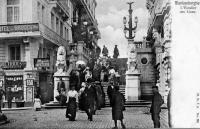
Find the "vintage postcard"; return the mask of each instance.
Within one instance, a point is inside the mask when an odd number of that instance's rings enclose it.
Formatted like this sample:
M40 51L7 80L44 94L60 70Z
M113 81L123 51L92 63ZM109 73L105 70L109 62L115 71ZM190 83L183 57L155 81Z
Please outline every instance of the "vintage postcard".
M48 129L59 128L80 129L91 128L89 129L148 128L200 128L200 87L199 83L200 61L200 0L0 0L0 128L4 129L17 128L44 128Z

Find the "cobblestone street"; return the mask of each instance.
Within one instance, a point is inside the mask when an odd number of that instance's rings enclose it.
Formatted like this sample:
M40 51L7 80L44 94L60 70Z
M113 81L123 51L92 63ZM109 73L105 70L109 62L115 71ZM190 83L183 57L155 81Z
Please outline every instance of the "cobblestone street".
M77 112L76 121L72 122L65 118L65 109L43 109L45 110L35 112L34 110L28 110L4 111L3 113L7 115L7 116L10 121L10 123L2 125L0 125L0 128L3 129L16 128L20 129L25 128L42 128L40 129L49 128L63 128L72 129L79 128L83 129L88 128L92 129L103 128L112 128L114 125L111 115L111 108L103 108L102 110L98 110L94 116L94 120L92 122L87 120L87 117L85 112L79 111ZM124 117L125 117L124 121L126 126L126 128L153 128L153 125L150 114L147 113L148 109L145 107L134 107L132 108L126 108L126 110L124 113ZM168 128L167 123L167 109L162 109L161 116L161 127L164 128ZM118 124L120 128L121 128L120 124Z

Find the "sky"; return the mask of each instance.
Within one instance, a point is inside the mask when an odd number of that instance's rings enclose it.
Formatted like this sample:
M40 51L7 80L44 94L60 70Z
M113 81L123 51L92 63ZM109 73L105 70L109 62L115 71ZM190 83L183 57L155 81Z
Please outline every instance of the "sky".
M124 35L123 28L124 28L123 21L123 17L126 16L128 20L128 13L129 5L126 3L130 0L97 0L96 16L97 22L98 20L98 25L101 35L101 39L98 40L98 44L102 49L104 44L107 47L109 51L109 55L112 57L113 56L114 46L118 44L119 54L120 52L119 58L123 58L127 57L127 52L128 42ZM131 0L135 2L132 6L133 12L133 19L136 15L138 18L138 28L137 26L135 41L142 41L143 37L147 35L147 31L149 14L146 8L146 0Z

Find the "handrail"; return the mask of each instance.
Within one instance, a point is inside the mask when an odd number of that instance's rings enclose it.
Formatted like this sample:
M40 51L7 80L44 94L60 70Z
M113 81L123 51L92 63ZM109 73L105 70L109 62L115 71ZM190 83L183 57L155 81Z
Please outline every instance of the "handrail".
M40 22L39 27L41 29L39 29L43 36L45 36L49 39L55 41L57 45L62 45L66 46L67 44L67 40L65 39L54 31L47 26L41 23Z

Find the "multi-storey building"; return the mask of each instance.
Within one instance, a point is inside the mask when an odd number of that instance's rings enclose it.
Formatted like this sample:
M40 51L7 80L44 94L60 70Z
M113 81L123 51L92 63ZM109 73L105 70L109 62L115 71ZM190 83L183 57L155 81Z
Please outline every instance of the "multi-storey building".
M151 43L148 41L146 41L146 36L143 41L134 42L136 47L137 57L137 67L140 74L140 89L139 87L140 93L140 99L143 100L150 100L153 93L152 92L152 86L156 85L155 84L155 78L156 80L155 74L154 61L155 63L154 52Z
M71 55L75 53L75 61L82 60L86 63L98 53L100 48L98 47L97 40L101 37L97 25L97 21L95 18L95 9L97 5L96 0L1 0L0 3L0 72L0 86L4 88L6 92L5 102L7 101L9 93L8 91L10 88L13 99L13 102L33 102L34 97L39 94L43 103L53 100L53 74L55 73L56 69L55 65L57 56L57 48L62 45L67 49L67 60L71 62Z
M72 24L73 40L73 44L71 44L72 48L76 49L77 51L78 56L78 60L81 60L87 63L92 58L94 58L100 54L100 48L97 44L97 42L100 37L100 33L98 27L97 21L95 17L95 9L97 5L97 4L96 0L74 0L72 1L73 7L73 20Z
M168 92L168 90L170 86L171 65L170 60L170 54L171 34L171 19L170 8L171 8L170 4L170 0L147 0L146 6L150 14L149 25L148 30L148 34L147 38L153 45L156 60L155 63L155 67L157 72L156 77L156 82L159 87L159 90L163 97L164 97L165 103L167 98Z
M13 99L13 102L23 101L28 102L33 102L34 94L40 93L41 97L43 103L50 101L53 97L53 86L50 84L53 83L53 74L56 70L55 65L56 60L57 48L62 45L66 47L68 54L69 52L69 43L72 42L71 20L72 10L72 4L70 0L1 0L0 3L0 65L1 63L0 75L1 87L5 88L6 93L5 102L8 97L8 91L10 88Z

